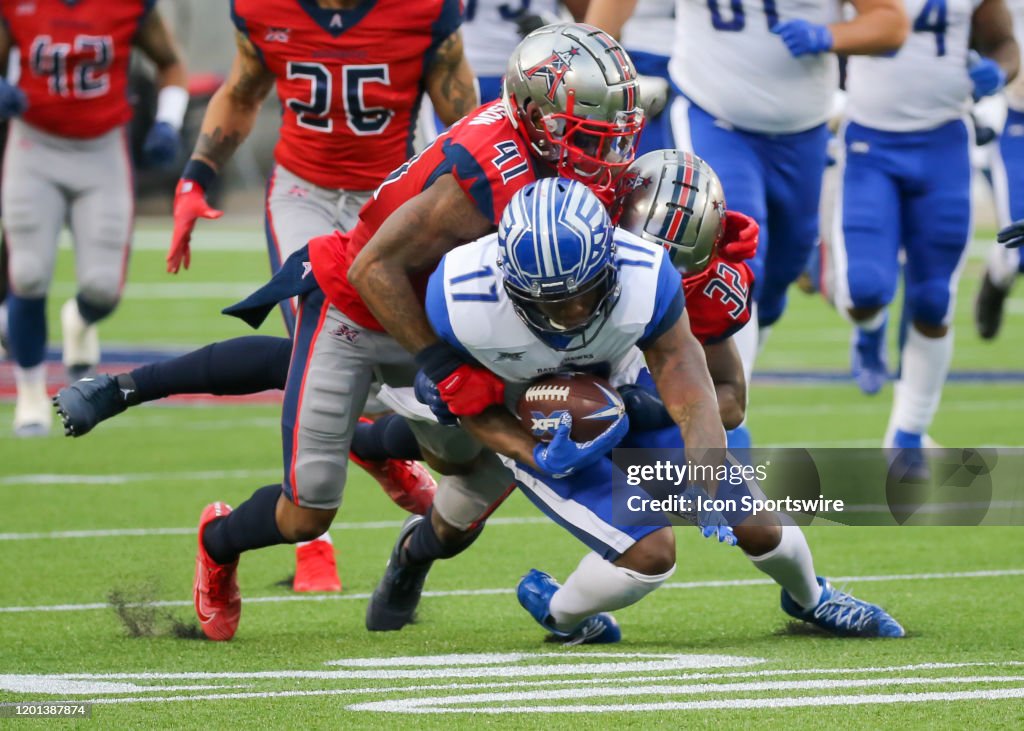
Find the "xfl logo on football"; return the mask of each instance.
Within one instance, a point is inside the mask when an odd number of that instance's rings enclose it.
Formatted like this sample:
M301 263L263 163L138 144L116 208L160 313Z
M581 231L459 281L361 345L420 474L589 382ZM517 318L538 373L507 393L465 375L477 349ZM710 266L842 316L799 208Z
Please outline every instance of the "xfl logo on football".
M536 411L531 411L531 416L532 422L531 429L532 435L536 438L554 434L560 423L562 416L567 412L564 410L558 410L547 415L542 412Z

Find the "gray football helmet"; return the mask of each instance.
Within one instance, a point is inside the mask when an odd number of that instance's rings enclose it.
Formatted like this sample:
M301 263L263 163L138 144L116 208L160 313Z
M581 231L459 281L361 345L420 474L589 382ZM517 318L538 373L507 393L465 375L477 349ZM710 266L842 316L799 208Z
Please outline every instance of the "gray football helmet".
M676 267L685 274L695 274L707 267L724 232L726 207L723 189L717 174L705 161L693 154L677 150L658 150L643 155L633 163L619 181L617 199L620 208L617 212L619 226L648 241L665 245Z
M637 140L644 122L636 70L630 58L612 37L595 27L576 23L560 23L545 26L528 35L516 48L510 58L503 86L503 99L509 118L540 158L553 165L561 176L581 181L592 187L609 187L635 158Z

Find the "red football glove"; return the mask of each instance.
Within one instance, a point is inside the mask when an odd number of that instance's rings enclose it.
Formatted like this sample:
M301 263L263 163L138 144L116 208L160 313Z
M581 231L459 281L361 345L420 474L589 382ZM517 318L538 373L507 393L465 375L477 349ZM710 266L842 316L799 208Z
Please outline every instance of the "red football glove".
M457 368L446 378L437 384L440 395L454 416L474 416L482 412L491 405L503 403L505 383L497 376L484 368L463 364Z
M206 200L204 188L194 180L180 179L176 188L173 209L174 224L171 245L166 258L168 272L176 275L183 263L185 269L189 269L190 259L189 242L197 218L216 219L223 215L223 211L212 208Z
M734 211L727 211L725 215L725 226L722 239L718 246L718 254L725 260L737 263L753 258L756 253L758 243L759 225L755 220L744 214Z

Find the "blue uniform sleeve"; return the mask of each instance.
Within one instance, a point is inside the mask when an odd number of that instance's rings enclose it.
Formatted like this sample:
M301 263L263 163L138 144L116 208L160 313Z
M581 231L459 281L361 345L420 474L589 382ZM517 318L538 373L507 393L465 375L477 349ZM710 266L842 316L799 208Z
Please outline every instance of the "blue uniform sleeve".
M642 350L646 350L663 334L673 326L680 318L685 307L685 297L683 292L681 276L667 255L662 254L656 287L655 303L651 319L637 345Z
M443 153L450 166L451 171L464 192L476 202L482 214L490 220L495 221L494 199L491 183L486 172L479 162L465 146L446 140L443 147Z
M436 333L443 341L469 356L468 352L456 336L452 326L446 298L444 276L446 260L444 257L429 279L425 299L425 309L429 322Z

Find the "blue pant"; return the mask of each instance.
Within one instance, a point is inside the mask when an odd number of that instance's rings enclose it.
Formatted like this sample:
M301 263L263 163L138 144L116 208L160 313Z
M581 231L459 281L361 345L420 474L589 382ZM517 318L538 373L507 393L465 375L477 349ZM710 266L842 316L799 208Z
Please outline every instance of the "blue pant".
M760 325L771 325L781 317L786 305L786 290L804 269L819 234L819 207L821 184L827 158L828 131L825 124L800 133L773 135L740 130L720 121L684 97L677 97L673 103L672 124L676 147L694 152L710 164L722 181L728 208L753 217L760 226L760 241L756 257L750 262L755 278L754 289Z
M544 513L605 559L611 561L617 559L639 540L669 524L663 513L655 510L631 515L629 522L617 520L615 516L623 514L623 506L632 494L642 498L650 497L641 487L629 488L621 485L613 492L613 471L617 469L609 455L580 471L562 479L550 478L520 464L505 463L513 470L516 483L526 496ZM681 449L683 445L678 427L674 425L655 432L629 433L620 447L677 447Z
M1002 202L1011 222L1024 219L1024 112L1009 108L1004 128L999 140L1000 152L1005 173L1007 201ZM1021 257L1019 267L1024 273L1024 257Z
M669 98L664 109L657 116L647 119L640 140L637 156L657 150L674 148L669 111L674 92L670 89ZM669 82L668 67L669 58L648 52L627 49L639 74L662 78Z
M911 319L933 327L948 323L960 267L971 234L971 171L967 125L958 120L924 132L885 132L850 123L845 130L846 163L843 176L841 249L837 253L837 305L858 308L879 308L890 304L898 284L900 248L905 251L906 302ZM845 277L841 259L845 253Z

